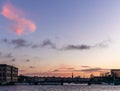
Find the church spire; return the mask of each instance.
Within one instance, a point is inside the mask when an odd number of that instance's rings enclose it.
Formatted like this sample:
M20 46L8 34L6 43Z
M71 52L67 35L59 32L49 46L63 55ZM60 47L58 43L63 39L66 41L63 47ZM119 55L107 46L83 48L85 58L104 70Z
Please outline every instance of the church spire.
M72 72L72 80L74 78L74 74Z

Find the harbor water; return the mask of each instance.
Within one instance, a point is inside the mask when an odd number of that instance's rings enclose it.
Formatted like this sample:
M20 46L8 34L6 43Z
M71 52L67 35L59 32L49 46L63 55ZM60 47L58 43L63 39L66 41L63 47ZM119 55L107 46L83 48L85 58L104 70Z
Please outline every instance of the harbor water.
M85 85L62 85L64 86L56 85L18 85L14 86L0 86L0 91L120 91L120 86L118 85L119 86L104 85L89 85L91 86Z

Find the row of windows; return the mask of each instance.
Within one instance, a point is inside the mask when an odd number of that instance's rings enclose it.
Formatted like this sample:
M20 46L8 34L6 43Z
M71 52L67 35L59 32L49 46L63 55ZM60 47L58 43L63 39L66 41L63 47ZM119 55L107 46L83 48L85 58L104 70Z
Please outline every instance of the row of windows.
M0 71L6 71L4 70L11 71L11 70L14 71L18 71L18 69L9 67L0 67Z
M14 77L17 77L19 75L17 74L8 74L2 73L1 75L0 73L0 77L12 77L10 76Z
M4 73L0 73L0 77L1 76L5 77L7 75Z
M0 70L1 71L7 71L18 72L18 70L10 70L3 68L1 69Z
M0 77L3 76L4 77L5 76L10 77L12 75L9 73L0 73Z
M0 68L0 71L5 71L7 69L5 68Z
M18 74L18 72L14 72L8 71L0 71L0 75L1 73L12 74Z
M0 78L0 81L5 81L7 79L3 78Z
M18 76L18 74L12 74L12 76Z

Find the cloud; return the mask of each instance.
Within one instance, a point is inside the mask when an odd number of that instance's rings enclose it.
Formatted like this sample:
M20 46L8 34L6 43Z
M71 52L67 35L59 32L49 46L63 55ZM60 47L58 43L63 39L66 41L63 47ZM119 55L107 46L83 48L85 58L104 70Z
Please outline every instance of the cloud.
M29 68L34 69L36 67L32 66L29 66Z
M108 69L105 69L97 67L98 68L92 68L80 70L80 71L85 72L101 72L108 71Z
M83 45L67 45L67 46L62 48L62 50L87 50L91 48L91 46L82 44Z
M71 67L65 67L61 68L63 67L55 69L46 71L44 72L42 72L38 73L40 72L36 73L32 72L34 73L25 73L25 75L29 75L33 76L37 75L35 76L61 76L59 77L63 76L66 77L66 76L70 77L72 74L73 72L75 76L79 76L78 75L82 76L84 72L84 76L85 74L88 78L89 77L91 73L95 75L99 75L100 73L109 72L110 69L101 68L99 67L94 67L88 68L86 67L88 66L84 66L87 68L82 69L81 68L79 69Z
M0 56L2 56L2 52L0 52Z
M27 58L26 62L30 62L29 58L28 60Z
M74 70L76 68L68 67L64 67L59 69L63 70Z
M15 62L17 60L14 58L10 61Z
M14 6L9 2L8 2L3 5L1 14L7 19L12 22L12 23L9 28L12 32L14 32L19 35L20 35L26 32L26 33L33 32L36 30L36 26L35 23L34 23L30 20L25 17L22 11Z
M86 68L91 68L91 66L81 66L79 67Z
M69 50L88 50L98 48L107 48L110 42L110 40L105 40L101 42L93 44L94 45L82 44L78 45L72 44L64 46L65 47L58 48L55 43L54 43L49 39L44 40L40 43L36 43L36 44L32 42L29 42L24 39L21 38L15 39L10 40L6 38L0 40L3 41L1 42L8 44L14 45L15 48L25 47L29 47L33 49L36 48L41 48L48 47L55 50L60 51L66 50L64 51Z
M16 49L17 48L24 47L28 47L29 45L27 41L23 39L19 39L21 38L17 39L14 39L10 41L10 44L14 45Z
M16 39L12 39L10 40L6 38L2 39L1 38L1 42L9 45L12 45L16 48L25 47L27 47L32 46L30 45L32 44L27 41L21 38Z
M30 47L33 48L39 48L40 46L40 44L34 44Z
M108 69L98 67L84 66L79 66L83 68L79 68L67 67L62 67L55 69L51 71L48 72L62 73L61 72L67 73L66 72L82 73L85 72L83 73L90 74L91 72L96 73L106 72L110 70Z
M56 46L51 40L47 39L49 40L44 40L41 45L41 47L45 47L48 46L53 49L56 49Z
M60 67L62 68L55 69L52 71L50 72L70 72L75 70L75 68L69 67L70 68L66 67Z
M19 72L26 72L26 70L19 70Z
M0 40L4 43L8 43L10 41L6 38Z
M110 41L111 40L106 40L102 41L102 42L91 45L84 44L76 45L73 44L69 45L66 46L61 48L60 50L87 50L95 48L104 48L108 47L108 45Z
M40 48L49 47L53 49L56 49L56 46L51 40L47 39L45 40L44 40L40 43L42 44L32 44L31 48Z
M1 52L0 53L0 58L13 58L13 57L12 53L5 53L5 54Z
M61 70L58 69L56 69L51 72L59 72Z
M5 54L4 57L7 58L12 58L12 56L13 58L12 53L7 53L9 54Z
M47 47L47 46L51 48L59 51L64 50L89 50L95 48L107 48L109 43L110 43L110 40L105 40L101 42L91 45L84 44L76 45L72 44L64 46L65 47L58 48L55 43L54 43L49 39L45 39L47 40L42 40L44 41L40 44L34 44L30 47L33 48L37 48L42 47L40 48L46 47Z
M58 68L51 71L49 72L58 72L56 73L61 72L82 72L86 73L97 72L105 72L109 70L110 69L106 69L98 67L84 66L79 66L83 68L81 69L82 68L78 69L72 67L68 67Z
M94 47L104 48L108 47L108 44L111 43L111 39L106 39L108 40L103 40L102 42L98 43L95 44Z
M53 49L57 49L55 44L50 40L49 39L45 40L44 39L41 43L37 44L33 43L34 42L29 42L24 39L20 38L16 39L12 39L10 40L6 38L2 39L1 38L1 42L3 42L3 43L12 45L16 48L24 47L37 48L43 48L48 46L49 47Z

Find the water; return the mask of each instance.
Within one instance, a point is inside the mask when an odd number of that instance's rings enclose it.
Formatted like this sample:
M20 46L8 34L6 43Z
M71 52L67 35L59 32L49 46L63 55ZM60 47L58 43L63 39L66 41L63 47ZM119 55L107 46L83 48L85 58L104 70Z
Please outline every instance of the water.
M115 86L105 85L107 86L99 85L93 85L89 86L83 85L71 85L57 86L47 86L49 85L45 86L39 86L41 85L36 86L32 86L28 85L29 86L25 85L27 86L0 86L0 91L120 91L120 86Z

